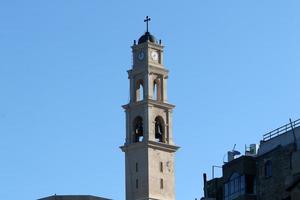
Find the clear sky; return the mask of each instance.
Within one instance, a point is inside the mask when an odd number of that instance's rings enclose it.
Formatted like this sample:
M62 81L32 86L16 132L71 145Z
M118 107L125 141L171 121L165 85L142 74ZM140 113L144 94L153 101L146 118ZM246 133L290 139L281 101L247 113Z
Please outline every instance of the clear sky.
M296 119L300 118L299 104L300 100L300 0L211 0L179 1L163 0L141 1L91 0L87 1L45 0L0 0L0 181L0 199L11 200L32 200L54 194L89 194L124 200L124 155L118 147L124 143L125 135L125 115L120 105L128 103L129 83L126 70L131 69L131 44L145 32L144 16L148 15L152 18L149 31L165 44L165 65L170 71L168 86L169 102L176 105L174 113L174 135L176 144L181 147L176 156L176 191L178 200L191 200L202 195L202 173L206 171L211 179L211 165L221 165L226 152L232 149L235 143L238 150L244 151L244 144L259 143L263 134L288 122L289 118Z

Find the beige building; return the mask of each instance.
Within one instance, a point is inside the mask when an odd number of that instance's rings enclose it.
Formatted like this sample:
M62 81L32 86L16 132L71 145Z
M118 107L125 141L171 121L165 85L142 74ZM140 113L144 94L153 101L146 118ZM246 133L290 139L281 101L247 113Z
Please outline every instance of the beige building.
M154 36L147 31L139 38L138 43L134 42L132 49L132 54L133 62L132 69L128 70L128 75L130 82L130 102L123 106L126 114L126 137L124 145L121 148L125 155L126 196L126 200L175 200L175 189L174 162L175 152L179 147L174 145L172 126L172 111L175 106L167 102L167 87L168 71L163 64L163 48L161 41L157 42Z

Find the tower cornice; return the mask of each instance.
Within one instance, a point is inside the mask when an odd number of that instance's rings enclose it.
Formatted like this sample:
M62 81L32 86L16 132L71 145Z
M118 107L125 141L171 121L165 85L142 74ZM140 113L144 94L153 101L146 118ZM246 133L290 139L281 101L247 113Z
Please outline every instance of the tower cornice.
M122 147L121 145L120 148L123 152L131 151L136 149L140 149L142 148L146 149L150 148L158 150L162 150L163 151L172 153L177 151L180 147L175 145L172 145L164 143L152 141L145 141L143 142L128 144L125 143Z
M164 102L160 102L155 100L149 99L145 100L136 102L131 102L122 106L125 110L127 110L133 107L140 106L154 106L160 108L174 109L175 107L175 105Z
M152 64L150 64L148 65L146 70L143 68L135 68L128 70L127 69L128 74L128 78L131 78L137 75L142 74L161 74L165 76L163 77L167 77L169 72L170 71L165 68L158 67Z

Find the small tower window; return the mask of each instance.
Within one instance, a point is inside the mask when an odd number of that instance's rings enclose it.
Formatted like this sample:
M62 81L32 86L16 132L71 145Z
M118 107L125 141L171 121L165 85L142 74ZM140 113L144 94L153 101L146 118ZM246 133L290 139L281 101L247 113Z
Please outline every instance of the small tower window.
M139 185L138 179L136 179L136 189L138 189Z
M163 179L161 177L160 182L160 189L163 189L164 187Z
M136 83L135 101L142 101L144 98L144 91L143 80L138 80Z
M136 161L135 169L137 173L138 171L138 163Z
M143 119L141 117L137 117L134 121L134 127L133 142L141 142L143 139Z
M162 118L160 117L156 117L155 120L155 140L158 142L164 142L164 122Z
M163 162L160 162L160 172L163 172Z

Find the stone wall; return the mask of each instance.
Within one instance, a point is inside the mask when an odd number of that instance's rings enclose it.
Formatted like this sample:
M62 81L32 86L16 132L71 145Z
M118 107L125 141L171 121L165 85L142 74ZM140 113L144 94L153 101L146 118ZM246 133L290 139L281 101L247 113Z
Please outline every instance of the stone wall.
M291 163L292 154L295 147L293 143L289 145L284 147L279 146L271 151L257 158L257 162L256 191L258 199L267 200L281 200L286 198L290 195L286 190L289 180L292 175L292 167ZM267 161L271 161L272 165L271 166L272 172L270 177L265 175L265 165Z

